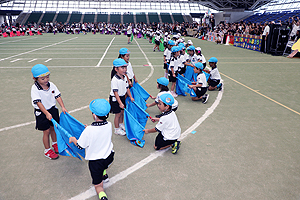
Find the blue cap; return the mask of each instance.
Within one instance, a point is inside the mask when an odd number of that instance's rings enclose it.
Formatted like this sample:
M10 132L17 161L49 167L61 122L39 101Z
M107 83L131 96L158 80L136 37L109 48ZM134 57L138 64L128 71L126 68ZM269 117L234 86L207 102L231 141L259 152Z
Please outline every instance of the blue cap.
M126 63L124 59L120 58L118 58L113 61L113 66L116 67L126 66L129 64L127 63Z
M219 60L215 57L211 57L208 61L208 62L212 62L217 63L218 61Z
M111 108L111 107L108 101L104 99L95 99L94 101L93 99L89 105L89 109L90 107L91 112L98 116L105 116L110 112Z
M34 79L35 78L46 76L50 74L50 72L46 66L42 64L36 64L36 65L32 67L31 71L33 75Z
M170 106L172 106L174 103L174 98L171 94L167 93L164 93L166 94L163 94L160 96L160 100L164 103Z
M171 40L169 40L168 43L170 45L175 45L175 41Z
M185 49L185 47L184 43L179 43L178 46L182 49L180 50Z
M177 52L181 50L181 48L177 46L173 46L171 49L171 51L172 53Z
M186 49L189 50L190 50L194 51L195 49L195 47L194 46L190 46Z
M123 55L128 54L130 54L130 51L126 48L122 48L119 50L119 54Z
M204 68L203 64L201 62L197 62L196 64L195 62L195 66L198 70L199 69L203 70Z
M163 77L157 79L157 83L162 84L160 85L168 86L169 82L169 80L167 78Z

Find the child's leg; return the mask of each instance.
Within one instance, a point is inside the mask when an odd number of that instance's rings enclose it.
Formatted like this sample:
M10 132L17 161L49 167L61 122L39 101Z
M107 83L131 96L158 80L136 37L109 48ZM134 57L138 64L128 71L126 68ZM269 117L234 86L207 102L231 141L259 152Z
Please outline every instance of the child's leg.
M94 186L99 198L100 199L105 196L106 197L107 197L105 191L104 193L103 184L103 180L100 184L96 185L94 185Z
M52 141L53 142L57 142L57 139L55 131L53 126L50 126L50 134Z
M172 82L171 89L171 91L174 91L176 83L177 82Z
M124 123L124 110L121 110L120 119L119 118L119 123Z
M119 128L120 118L121 112L116 114L115 115L114 122L115 128Z
M43 131L43 142L45 149L50 149L50 137L49 139L50 133L50 128L48 129Z

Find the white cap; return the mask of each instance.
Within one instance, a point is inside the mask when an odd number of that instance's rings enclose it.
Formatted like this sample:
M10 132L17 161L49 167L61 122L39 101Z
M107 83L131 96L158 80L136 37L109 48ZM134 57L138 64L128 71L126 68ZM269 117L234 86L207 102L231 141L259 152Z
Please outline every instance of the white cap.
M193 43L190 39L189 41L188 39L187 44L191 44L192 46Z
M200 49L202 48L198 47L196 48L195 49L195 50L200 51L202 50Z

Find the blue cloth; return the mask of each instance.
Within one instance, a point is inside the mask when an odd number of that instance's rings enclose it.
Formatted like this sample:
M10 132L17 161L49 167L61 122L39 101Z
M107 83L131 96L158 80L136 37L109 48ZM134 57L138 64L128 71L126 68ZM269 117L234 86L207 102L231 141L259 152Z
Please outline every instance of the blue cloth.
M147 100L150 96L150 95L139 83L135 82L133 83L133 87L137 90L140 95L144 100L144 101L148 101Z
M69 143L69 138L72 137L76 137L77 140L80 136L85 127L85 126L69 114L65 113L67 114L61 113L60 118L60 124L59 124L53 119L51 119L52 123L54 124L54 128L57 136L57 142L58 146L59 154L65 156L71 156L76 157L82 160L81 157L85 157L85 149L79 150L73 143Z
M126 107L129 113L144 127L145 127L147 122L148 118L150 115L134 101L135 102L127 101L126 103Z
M124 119L126 131L127 138L130 140L131 144L133 144L140 147L143 147L145 143L145 140L142 139L144 135L144 131L143 131L145 128L131 115L127 109L124 109Z
M177 78L176 89L176 93L179 94L178 91L179 91L185 95L183 96L186 96L185 92L186 93L190 94L191 97L195 97L196 95L193 89L192 89L187 86L192 84L191 81L182 76L183 75L178 74Z
M137 104L144 110L146 110L147 109L146 102L142 97L138 91L137 91L135 87L131 87L133 88L130 88L130 91L132 96Z

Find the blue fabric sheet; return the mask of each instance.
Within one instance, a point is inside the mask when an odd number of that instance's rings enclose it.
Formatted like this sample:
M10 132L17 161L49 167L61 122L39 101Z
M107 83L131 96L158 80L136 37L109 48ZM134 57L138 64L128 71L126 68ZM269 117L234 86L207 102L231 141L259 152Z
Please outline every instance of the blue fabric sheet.
M130 140L131 144L133 144L140 147L143 147L145 143L145 140L142 139L144 135L144 131L142 130L146 129L131 115L127 109L124 109L124 119L126 131L127 138Z
M59 124L53 119L51 120L54 125L54 127L57 137L57 139L59 154L65 156L71 156L76 157L82 160L81 157L85 158L85 150L83 149L81 150L76 147L73 143L69 143L69 139L70 137L74 137L78 140L80 136L85 127L82 123L77 120L68 113L64 114L65 113L61 113L60 118L60 124Z
M146 110L147 109L146 102L142 97L138 91L137 92L136 88L132 87L130 90L132 96L137 104L144 110Z
M133 87L137 90L140 95L144 100L144 101L148 101L147 100L150 96L150 95L139 83L135 82L133 83Z

